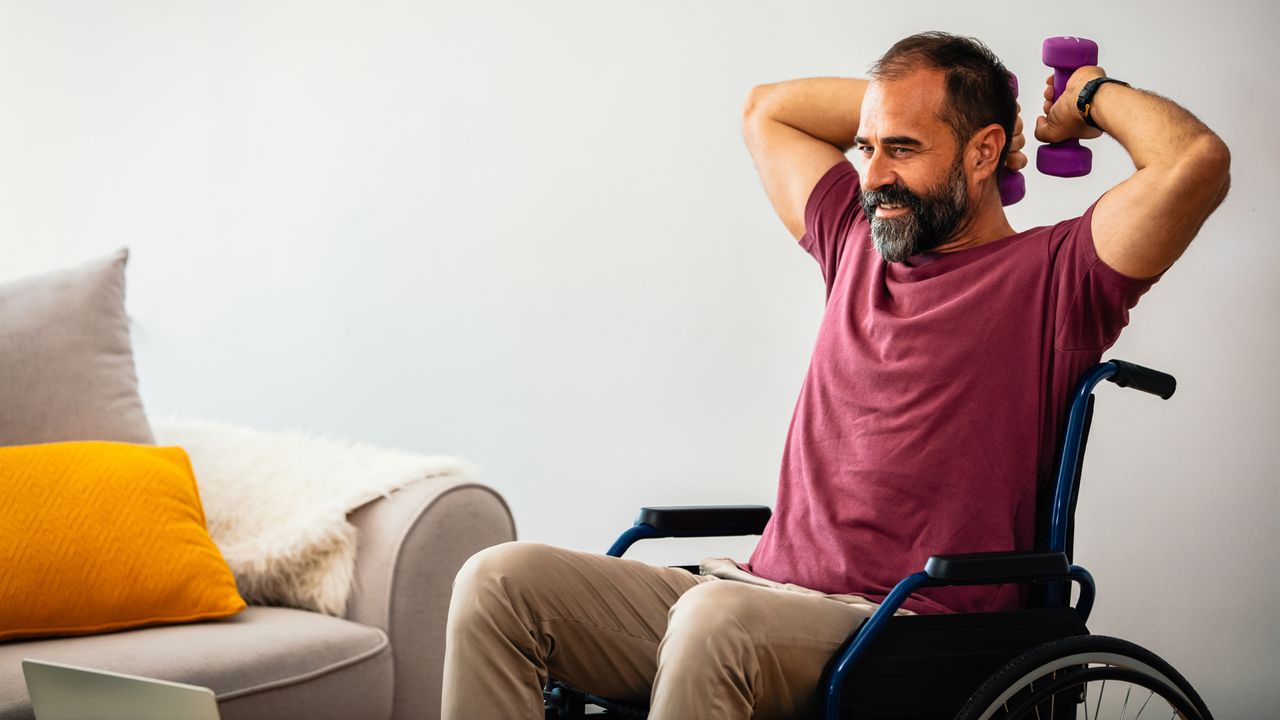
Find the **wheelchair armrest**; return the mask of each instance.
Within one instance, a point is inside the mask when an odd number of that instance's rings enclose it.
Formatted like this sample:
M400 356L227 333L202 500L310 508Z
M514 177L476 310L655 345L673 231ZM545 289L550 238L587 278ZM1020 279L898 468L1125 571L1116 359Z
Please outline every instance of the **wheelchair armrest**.
M769 507L754 505L736 505L732 506L703 506L643 507L635 520L636 525L646 524L659 532L671 537L710 537L761 534L772 515Z
M942 581L946 584L980 584L1027 581L1039 579L1058 579L1070 574L1070 564L1064 552L1015 551L932 556L927 560L924 571L930 579Z
M765 506L683 506L679 507L643 507L633 526L620 535L606 554L619 558L635 542L642 539L685 537L720 537L761 534L771 517L771 509Z

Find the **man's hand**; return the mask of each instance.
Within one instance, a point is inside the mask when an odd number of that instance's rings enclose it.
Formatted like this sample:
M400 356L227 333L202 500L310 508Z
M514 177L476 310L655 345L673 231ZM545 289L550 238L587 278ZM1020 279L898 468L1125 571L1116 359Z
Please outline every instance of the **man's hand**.
M1050 75L1047 79L1044 94L1043 115L1036 119L1035 138L1044 143L1056 143L1074 139L1093 139L1103 135L1102 131L1086 124L1076 104L1078 95L1088 81L1105 76L1103 68L1096 66L1085 66L1077 69L1070 78L1062 95L1055 102L1053 98L1054 75Z

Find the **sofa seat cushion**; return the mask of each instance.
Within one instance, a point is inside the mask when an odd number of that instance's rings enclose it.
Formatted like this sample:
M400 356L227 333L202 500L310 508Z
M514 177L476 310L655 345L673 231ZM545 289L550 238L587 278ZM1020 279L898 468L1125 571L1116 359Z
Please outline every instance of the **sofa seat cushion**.
M215 691L223 720L297 717L316 718L390 718L392 704L393 670L389 643L382 630L329 616L300 610L254 606L233 617L209 622L149 628L82 637L45 639L0 644L0 720L34 719L20 666L24 658L40 659L204 686Z

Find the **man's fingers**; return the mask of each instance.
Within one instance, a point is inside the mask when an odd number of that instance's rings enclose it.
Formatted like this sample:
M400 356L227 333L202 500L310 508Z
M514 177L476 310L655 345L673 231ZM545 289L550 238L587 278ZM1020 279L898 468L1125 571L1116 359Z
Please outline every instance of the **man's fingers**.
M1019 131L1015 136L1011 144L1011 152L1016 152L1021 150L1025 146L1026 142L1025 136Z
M1019 171L1027 166L1029 161L1026 155L1020 152L1012 152L1007 156L1006 165L1010 170Z
M1043 116L1036 118L1036 124L1034 132L1034 137L1041 142L1056 142L1058 138L1049 136L1047 118Z

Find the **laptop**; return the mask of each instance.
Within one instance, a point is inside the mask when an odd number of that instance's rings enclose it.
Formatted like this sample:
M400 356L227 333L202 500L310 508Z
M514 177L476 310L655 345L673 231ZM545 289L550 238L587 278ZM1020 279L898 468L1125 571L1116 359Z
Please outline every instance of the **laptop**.
M23 670L36 720L220 720L214 693L208 688L38 660L23 659Z

